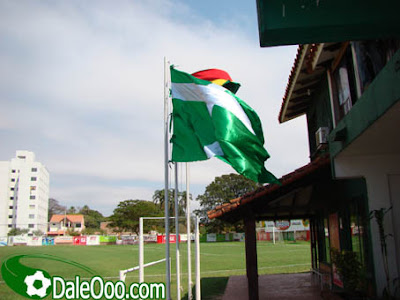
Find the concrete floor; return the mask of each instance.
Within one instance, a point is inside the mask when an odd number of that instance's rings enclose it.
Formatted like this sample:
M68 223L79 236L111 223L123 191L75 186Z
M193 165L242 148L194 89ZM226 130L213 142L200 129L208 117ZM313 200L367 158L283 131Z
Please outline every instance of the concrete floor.
M286 299L296 299L303 300L322 299L321 294L320 286L317 278L309 273L299 273L297 274L285 274L263 275L259 275L259 299L264 299L273 300L277 299L281 300ZM247 277L245 276L231 276L227 284L222 300L243 300L248 299L247 282Z

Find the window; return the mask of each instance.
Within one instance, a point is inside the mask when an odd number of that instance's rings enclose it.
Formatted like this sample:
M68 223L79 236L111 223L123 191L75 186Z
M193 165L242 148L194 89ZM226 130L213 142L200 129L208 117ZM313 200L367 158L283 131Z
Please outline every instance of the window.
M33 172L37 172L37 168L31 168L32 173Z
M316 236L315 237L318 242L317 245L318 250L317 248L318 254L317 252L318 260L319 262L330 263L330 242L329 235L328 220L326 216L319 216L315 221L315 231Z
M36 190L36 186L30 186L30 189L31 191Z
M77 228L81 228L81 223L76 223L75 227Z
M13 206L9 206L9 209L13 209Z
M31 177L31 181L37 181L37 177Z
M10 197L10 200L14 200L14 197Z
M355 42L352 43L354 50L356 62L358 73L358 77L360 85L361 94L363 93L385 65L399 48L399 41L393 40L387 39L389 40L371 40Z
M35 217L35 215L33 214L29 214L29 219L34 219Z
M11 187L10 190L13 191L16 189L13 187Z
M350 221L351 245L352 250L357 253L357 256L362 264L365 265L367 264L368 239L367 235L368 229L366 230L368 223L369 218L367 210L365 207L365 199L357 198L352 201L349 206L350 210Z
M335 121L337 123L347 114L358 99L365 91L382 69L400 48L400 40L387 39L385 40L372 40L360 41L348 43L344 43L339 55L332 64L331 73L332 97L334 109Z
M11 182L15 182L15 178L11 178Z
M356 89L354 69L351 50L349 46L347 46L346 50L338 63L332 71L331 81L332 85L332 91L335 114L335 119L336 123L340 121L351 109L355 103L357 99L357 94Z
M31 195L30 198L32 200L36 199L36 196L35 195Z
M14 217L11 215L9 215L8 218L11 219Z
M14 169L12 169L11 172L14 173L17 171Z
M12 228L12 224L8 224L8 228Z
M325 261L328 263L330 263L331 259L330 258L330 246L329 229L329 223L328 218L324 218L324 225L325 243Z
M35 205L29 205L30 210L31 209L35 209Z
M30 228L34 228L36 226L33 224L29 224L28 227Z

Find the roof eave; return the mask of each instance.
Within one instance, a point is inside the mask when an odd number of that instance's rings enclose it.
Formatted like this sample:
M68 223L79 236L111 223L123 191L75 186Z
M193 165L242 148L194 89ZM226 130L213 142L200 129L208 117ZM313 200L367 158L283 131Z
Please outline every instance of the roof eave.
M306 70L306 72L310 74L314 72L317 67L322 51L323 53L324 43L314 44L299 45L298 53L297 53L291 73L289 77L285 94L283 98L279 119L280 124L298 117L304 114L305 112L304 110L300 110L292 115L288 114L288 107L293 95L293 92L297 83L298 77L302 70Z
M286 188L294 184L297 180L301 180L312 173L317 172L322 168L330 164L329 154L316 159L312 162L290 173L283 176L280 180L282 185L271 184L264 186L237 199L230 200L230 202L216 207L207 213L209 219L220 218L228 221L231 220L235 221L244 207L259 198L263 198L270 195L275 194L282 188Z
M293 91L294 86L302 68L306 55L308 51L309 46L308 44L306 45L299 45L298 51L292 69L288 82L280 113L279 118L279 122L281 123L285 122L289 120L286 116L288 104Z

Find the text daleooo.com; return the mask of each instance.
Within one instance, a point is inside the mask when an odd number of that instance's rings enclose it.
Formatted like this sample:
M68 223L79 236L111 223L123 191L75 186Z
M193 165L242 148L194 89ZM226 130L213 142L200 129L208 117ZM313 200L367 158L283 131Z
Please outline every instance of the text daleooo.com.
M75 280L66 280L62 277L54 276L52 279L52 299L60 299L64 297L67 299L100 299L103 297L107 299L165 299L165 283L133 283L129 285L128 291L124 282L120 281L115 282L109 281L104 282L103 278L99 276L95 276L90 279L90 281L80 280L80 276L75 276Z

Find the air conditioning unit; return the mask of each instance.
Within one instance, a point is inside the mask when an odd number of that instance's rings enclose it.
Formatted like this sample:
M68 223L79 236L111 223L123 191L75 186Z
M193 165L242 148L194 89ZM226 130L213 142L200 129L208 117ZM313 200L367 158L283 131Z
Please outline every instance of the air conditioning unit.
M327 144L328 142L329 128L327 127L321 127L316 131L315 135L316 141L317 150L318 149L324 144Z

